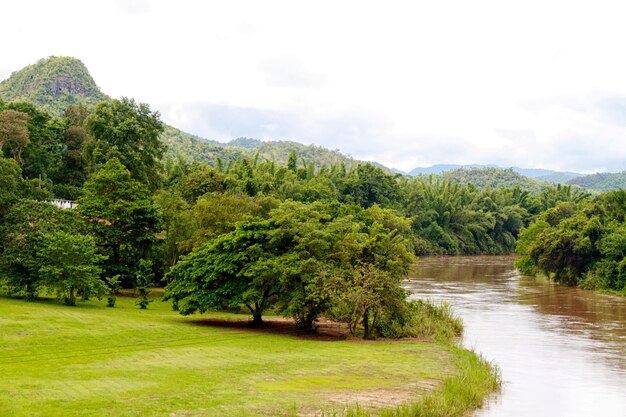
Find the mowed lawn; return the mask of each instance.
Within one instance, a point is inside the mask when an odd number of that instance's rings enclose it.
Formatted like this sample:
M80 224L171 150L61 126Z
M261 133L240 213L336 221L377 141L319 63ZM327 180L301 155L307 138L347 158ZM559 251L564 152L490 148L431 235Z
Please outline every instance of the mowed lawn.
M88 301L73 307L64 306L52 299L31 303L0 296L0 416L241 416L306 414L313 415L356 405L380 406L415 399L453 372L453 350L445 345L425 342L374 342L313 340L298 337L288 332L273 334L250 331L244 328L215 327L201 323L204 318L215 317L245 320L245 316L223 314L183 317L171 310L169 303L153 302L147 310L138 310L132 298L119 298L116 308L107 308L104 301Z

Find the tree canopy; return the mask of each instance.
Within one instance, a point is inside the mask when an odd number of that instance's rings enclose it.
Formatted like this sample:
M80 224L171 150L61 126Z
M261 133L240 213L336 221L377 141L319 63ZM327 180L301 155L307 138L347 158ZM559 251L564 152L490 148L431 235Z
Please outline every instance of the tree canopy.
M619 291L626 291L626 277L624 266L626 262L626 228L624 228L624 219L626 215L626 191L620 190L602 194L591 200L562 202L538 216L521 234L517 246L518 252L523 256L515 263L521 271L528 274L542 273L552 277L557 281L573 285L581 285L588 288L598 288Z
M159 231L160 217L147 187L132 177L130 171L116 158L112 158L85 183L83 194L78 201L78 211L87 218L91 233L95 236L96 242L107 259L104 265L105 272L110 276L121 275L123 283L127 285L131 283L140 258L145 258L155 240L155 233Z
M100 164L115 156L131 173L135 179L147 185L151 190L155 190L159 184L162 167L161 159L165 151L165 147L159 138L164 129L159 113L151 111L149 106L144 103L136 103L133 99L123 98L101 102L97 104L93 113L85 121L85 125L96 140L93 152L93 159L95 163Z

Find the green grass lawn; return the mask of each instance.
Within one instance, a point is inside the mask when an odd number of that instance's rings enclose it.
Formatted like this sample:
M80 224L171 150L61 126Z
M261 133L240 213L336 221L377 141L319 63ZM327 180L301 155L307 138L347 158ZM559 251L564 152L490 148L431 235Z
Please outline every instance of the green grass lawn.
M381 342L367 343L303 339L290 334L272 334L249 331L244 328L215 327L203 324L200 320L212 317L241 319L245 316L222 314L184 317L171 310L169 305L156 300L147 310L138 310L131 298L121 297L116 308L105 308L105 301L88 301L73 307L62 306L53 299L30 303L0 296L0 415L13 417L28 416L242 416L306 414L311 415L352 407L357 403L373 406L417 400L431 389L441 391L451 376L462 372L459 366L460 350L444 344L421 342Z

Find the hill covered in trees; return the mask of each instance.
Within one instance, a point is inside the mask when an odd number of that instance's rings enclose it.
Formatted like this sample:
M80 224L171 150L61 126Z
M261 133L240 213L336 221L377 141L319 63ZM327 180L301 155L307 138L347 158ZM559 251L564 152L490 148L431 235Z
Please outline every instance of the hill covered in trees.
M471 185L479 189L490 188L503 188L519 186L523 190L528 191L535 195L539 195L542 191L551 185L549 183L525 176L516 172L511 168L506 169L491 167L485 167L483 168L462 168L443 172L439 176L453 182L465 185Z
M92 106L101 101L110 98L101 92L85 66L80 60L74 58L50 56L11 74L11 76L0 83L0 100L7 102L22 101L37 105L46 112L56 116L61 116L69 105L76 104L84 104L88 106Z
M576 178L567 182L571 184L597 191L606 191L620 189L626 189L626 171L616 173L597 173Z
M515 167L505 168L494 165L487 165L473 164L469 165L447 164L438 164L428 167L418 167L410 171L408 174L412 176L419 175L434 175L461 169L486 169L490 168L503 169L509 169L518 174L528 177L551 183L565 183L570 180L577 177L582 176L582 174L571 172L565 172L543 169L536 169Z
M6 103L17 102L26 102L34 105L52 116L62 117L69 105L85 104L90 111L99 102L110 98L100 90L82 62L76 58L52 56L15 72L8 78L0 83L0 99ZM295 150L297 157L313 162L316 167L340 163L344 163L348 168L356 166L359 162L338 152L313 145L306 145L295 142L275 141L263 141L247 138L238 138L226 143L206 139L187 133L165 124L159 138L166 147L166 157L174 160L180 156L189 161L199 161L206 162L214 166L220 161L227 164L241 157L253 158L258 154L259 160L271 160L281 164L286 164L292 150Z

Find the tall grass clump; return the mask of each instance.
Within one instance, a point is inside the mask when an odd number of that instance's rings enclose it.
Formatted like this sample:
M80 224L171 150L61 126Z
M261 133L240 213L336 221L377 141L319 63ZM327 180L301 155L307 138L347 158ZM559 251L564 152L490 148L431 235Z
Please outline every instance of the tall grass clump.
M444 342L450 342L456 337L461 336L463 330L463 326L461 318L454 314L450 306L446 303L439 304L427 299L421 299L405 303L403 307L407 310L401 314L385 316L380 319L377 331L381 336L389 338L414 337L421 338L429 338Z

